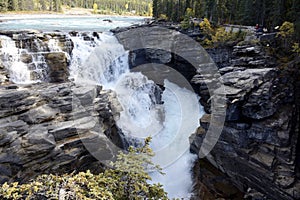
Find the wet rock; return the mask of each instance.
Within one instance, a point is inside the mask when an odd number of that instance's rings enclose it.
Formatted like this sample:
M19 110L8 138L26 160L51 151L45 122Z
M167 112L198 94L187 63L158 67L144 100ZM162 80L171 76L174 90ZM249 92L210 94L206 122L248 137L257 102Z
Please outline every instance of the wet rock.
M31 55L29 54L22 54L20 58L21 61L28 64L28 63L32 63L33 59Z
M48 53L44 55L48 66L48 76L49 82L56 83L64 82L68 80L69 74L69 73L66 54L63 52L51 52L53 53Z

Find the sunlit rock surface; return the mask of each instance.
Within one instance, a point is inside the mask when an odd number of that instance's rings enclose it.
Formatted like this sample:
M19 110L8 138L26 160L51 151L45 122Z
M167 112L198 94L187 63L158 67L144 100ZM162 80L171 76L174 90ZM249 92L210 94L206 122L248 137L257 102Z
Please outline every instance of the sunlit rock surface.
M107 157L113 156L114 151L109 149L109 137L118 145L122 147L122 140L120 137L113 118L113 113L117 115L115 106L112 106L110 99L114 99L114 93L103 91L100 86L77 86L72 83L54 84L40 83L42 84L24 85L12 85L0 87L0 176L0 183L11 180L16 181L25 181L41 173L63 173L89 169L100 172L102 164L94 158L83 144L83 142L88 142L97 154L107 154Z

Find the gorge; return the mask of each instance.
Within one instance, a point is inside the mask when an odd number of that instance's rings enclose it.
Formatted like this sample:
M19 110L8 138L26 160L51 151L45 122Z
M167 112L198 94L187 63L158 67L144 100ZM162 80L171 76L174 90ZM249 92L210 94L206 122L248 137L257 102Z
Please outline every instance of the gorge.
M125 127L135 121L141 131L150 127L152 131L156 132L166 126L173 128L178 120L176 113L183 112L176 108L180 101L178 95L192 97L184 99L186 105L191 105L185 112L193 113L192 109L197 110L201 125L192 117L183 122L192 121L192 125L185 131L190 137L190 149L195 155L187 153L179 158L188 164L179 171L179 167L169 168L172 174L171 178L166 180L166 184L175 181L176 174L186 174L183 182L188 188L178 196L185 197L187 191L193 191L198 198L207 199L200 190L201 180L209 189L217 182L206 182L204 170L200 168L199 177L194 177L194 186L189 171L205 137L211 121L211 97L206 84L208 80L213 82L221 78L225 86L226 96L226 118L220 139L205 160L228 176L232 184L254 198L287 199L300 199L299 166L299 79L293 69L299 64L299 60L292 63L284 69L280 69L275 59L266 53L266 47L259 43L246 42L242 44L206 50L219 68L220 77L213 74L205 76L187 61L187 57L196 57L199 53L194 51L193 46L185 45L176 40L176 36L170 37L168 30L157 32L153 31L151 35L159 34L161 46L170 49L131 49L131 41L137 44L142 35L122 34L129 29L114 29L115 38L110 34L93 32L89 33L75 32L65 33L61 32L15 31L1 31L0 44L1 49L0 94L1 121L0 125L1 139L0 178L1 182L10 180L25 181L29 178L41 173L79 171L89 169L96 171L102 169L104 161L112 158L119 147L126 147L130 141L124 141L125 130L136 129L137 127ZM148 63L165 64L181 73L200 97L200 102L206 114L194 104L193 95L190 91L179 88L167 82L156 85L157 81L140 78L143 74L127 77L123 75L136 67ZM113 90L117 87L121 91L130 92L130 99L119 99ZM167 110L164 117L170 121L162 126L160 111L164 105ZM129 103L128 112L122 117L125 103ZM142 115L146 113L156 120L149 122L149 118ZM107 148L92 149L93 156L90 148L95 145ZM171 142L158 137L157 142ZM186 56L178 57L177 52L184 52ZM135 26L130 29L146 28L142 26ZM117 121L121 119L126 120L123 124ZM117 81L121 76L125 82ZM74 109L79 107L84 105L84 109ZM172 184L168 190L173 192ZM74 102L74 95L79 102ZM94 68L99 65L105 68ZM97 161L100 155L102 162ZM88 79L90 84L86 85Z

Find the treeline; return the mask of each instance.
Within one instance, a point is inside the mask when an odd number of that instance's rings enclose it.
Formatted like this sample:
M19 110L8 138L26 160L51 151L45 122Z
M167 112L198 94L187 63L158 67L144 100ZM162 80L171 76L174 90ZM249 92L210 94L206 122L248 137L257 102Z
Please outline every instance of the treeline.
M60 12L63 5L67 8L71 8L75 7L91 9L95 8L95 3L99 11L110 13L110 12L115 13L121 14L124 12L132 12L139 15L152 15L152 0L0 0L0 12L11 11L49 11Z
M61 6L67 1L61 0L0 0L0 10L1 12L8 11L54 11L58 12L61 11ZM71 2L71 0L68 1Z
M94 4L95 2L98 6L98 9L104 11L111 11L116 13L121 14L124 12L131 12L138 15L143 15L152 16L152 0L94 0Z
M288 21L300 24L299 20L300 16L300 0L153 0L153 13L155 17L166 17L172 21L181 21L184 17L187 8L191 8L194 13L194 17L201 18L208 18L212 22L220 24L225 23L247 25L253 25L258 24L270 29L276 26L281 25L284 21Z

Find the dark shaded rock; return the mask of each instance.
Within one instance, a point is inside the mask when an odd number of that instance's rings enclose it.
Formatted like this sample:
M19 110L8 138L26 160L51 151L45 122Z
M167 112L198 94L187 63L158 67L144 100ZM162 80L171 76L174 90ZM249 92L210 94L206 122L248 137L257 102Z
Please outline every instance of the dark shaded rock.
M49 53L44 55L48 66L48 76L49 82L56 83L64 82L68 80L69 74L66 54L63 52L52 52L54 53Z
M20 58L21 61L28 64L28 63L32 63L33 60L31 55L29 54L22 54Z
M203 199L207 200L224 199L236 200L243 199L244 193L239 190L235 185L233 185L230 179L207 161L205 162L200 160L196 162L193 170L194 182L194 186L193 190L194 194L191 199L194 200Z

